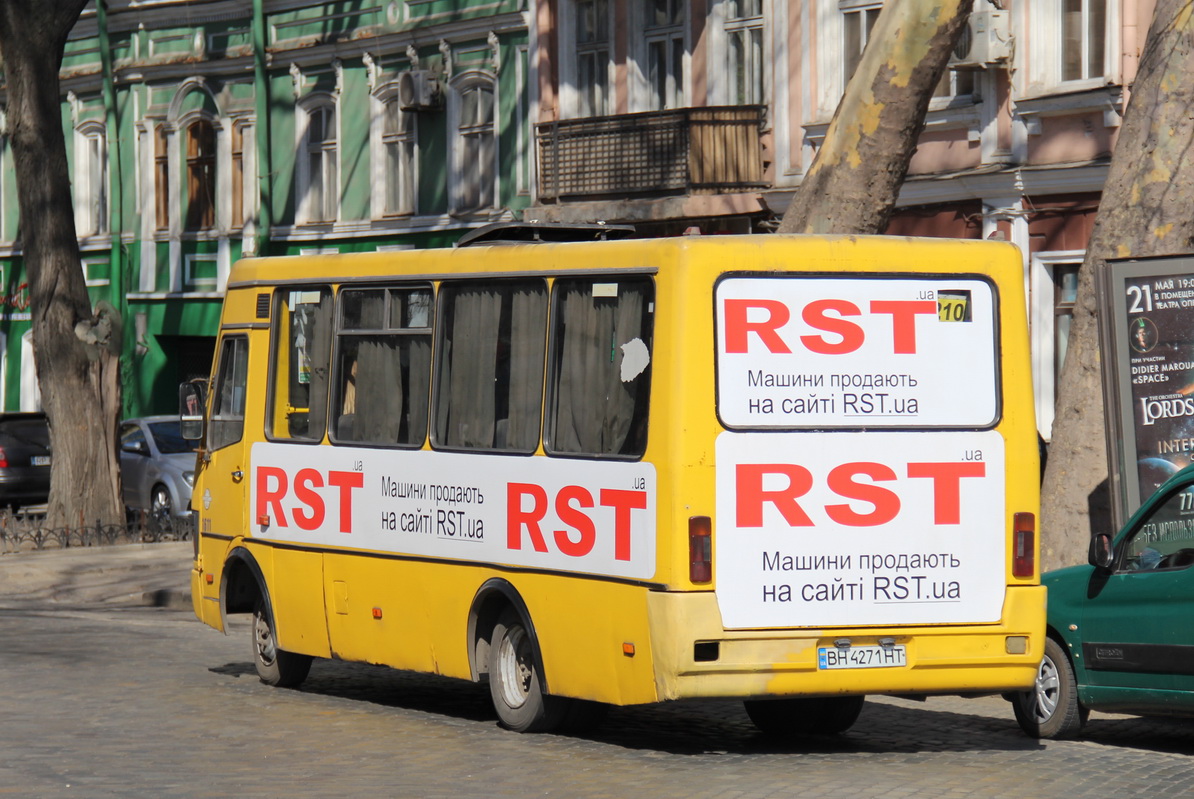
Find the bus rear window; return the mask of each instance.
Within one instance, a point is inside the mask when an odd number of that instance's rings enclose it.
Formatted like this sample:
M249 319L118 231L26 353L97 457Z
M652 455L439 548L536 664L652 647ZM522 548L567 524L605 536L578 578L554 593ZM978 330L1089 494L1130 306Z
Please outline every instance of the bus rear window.
M545 450L552 454L640 458L646 447L653 319L654 287L650 279L557 279L553 288L552 337Z

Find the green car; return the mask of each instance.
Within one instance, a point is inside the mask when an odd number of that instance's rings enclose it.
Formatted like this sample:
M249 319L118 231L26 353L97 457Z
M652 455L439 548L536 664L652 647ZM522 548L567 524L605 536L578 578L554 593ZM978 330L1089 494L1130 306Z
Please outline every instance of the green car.
M1138 510L1116 537L1100 533L1091 539L1089 564L1048 572L1041 580L1048 587L1047 642L1033 691L1012 696L1017 721L1025 732L1037 738L1071 738L1080 732L1091 710L1142 715L1194 715L1194 552L1194 466L1188 466L1169 479Z

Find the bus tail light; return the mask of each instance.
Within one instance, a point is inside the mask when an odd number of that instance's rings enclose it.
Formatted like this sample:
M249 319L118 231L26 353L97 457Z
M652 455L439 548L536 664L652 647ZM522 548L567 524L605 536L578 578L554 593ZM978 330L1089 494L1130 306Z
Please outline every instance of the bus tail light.
M1014 513L1013 532L1014 532L1012 573L1014 577L1021 578L1032 577L1035 571L1035 517L1033 513L1025 512Z
M709 583L712 579L711 520L706 516L694 516L689 518L690 581L694 583Z

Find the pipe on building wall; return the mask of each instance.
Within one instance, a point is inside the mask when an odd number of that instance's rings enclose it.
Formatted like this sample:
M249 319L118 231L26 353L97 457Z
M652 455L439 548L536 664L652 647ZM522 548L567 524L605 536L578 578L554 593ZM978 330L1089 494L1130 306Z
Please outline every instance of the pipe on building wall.
M255 135L258 181L258 220L254 237L254 254L259 256L266 255L273 220L272 185L272 163L270 147L271 135L268 76L266 66L266 31L264 9L264 0L253 0L252 39L254 58L254 92L256 124Z
M120 360L121 384L127 386L132 384L132 362L131 355L134 338L128 326L128 300L126 292L126 261L123 251L123 186L122 151L114 73L107 21L107 0L95 0L102 76L102 93L105 110L105 123L107 134L107 142L110 209L108 224L110 238L109 289L112 301L116 306L124 331L121 343ZM128 393L122 392L123 413L129 413L130 407Z

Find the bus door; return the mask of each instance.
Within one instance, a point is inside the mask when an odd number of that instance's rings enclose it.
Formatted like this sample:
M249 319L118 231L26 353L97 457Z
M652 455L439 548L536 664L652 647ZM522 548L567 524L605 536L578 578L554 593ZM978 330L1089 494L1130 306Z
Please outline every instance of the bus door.
M248 461L243 441L248 371L249 339L243 334L223 334L217 346L218 357L210 400L205 452L202 461L202 480L197 482L198 495L192 503L198 509L201 533L222 536L242 535L246 529L245 518ZM214 558L208 569L223 558L222 544L220 553L208 552L204 558ZM204 586L205 591L211 591L218 597L219 585Z

